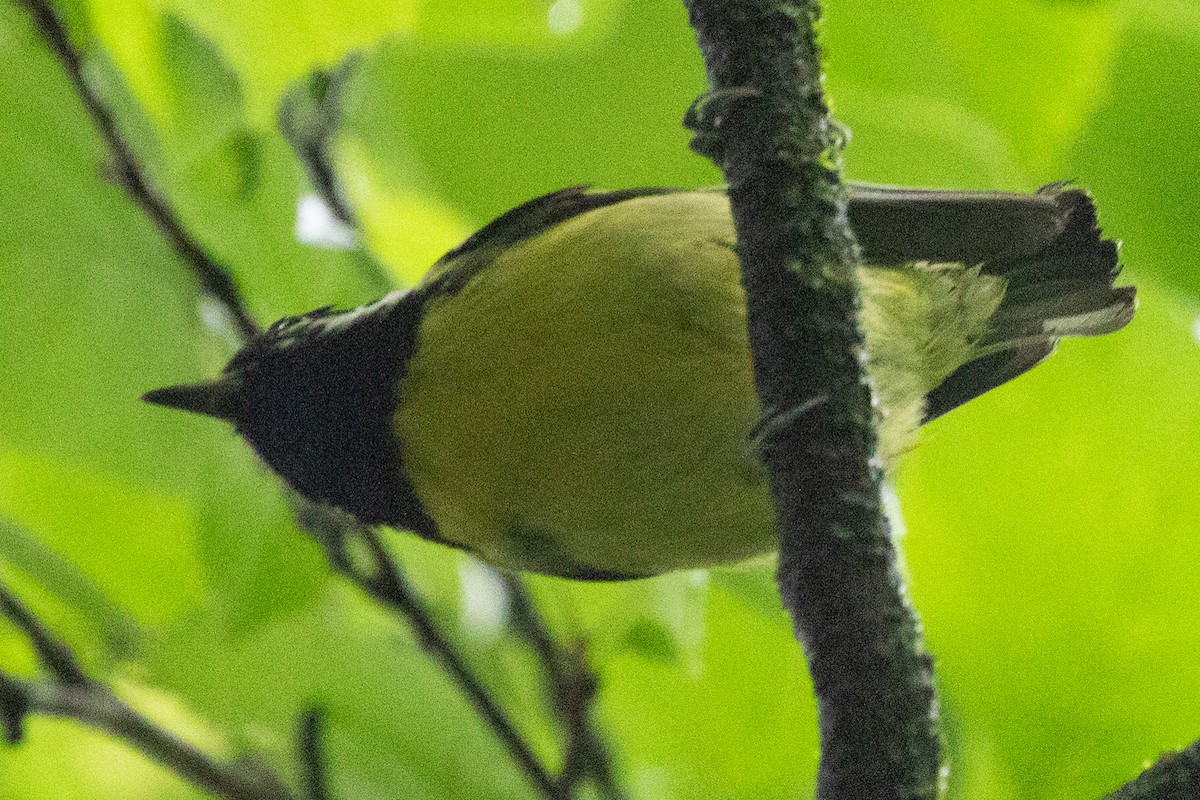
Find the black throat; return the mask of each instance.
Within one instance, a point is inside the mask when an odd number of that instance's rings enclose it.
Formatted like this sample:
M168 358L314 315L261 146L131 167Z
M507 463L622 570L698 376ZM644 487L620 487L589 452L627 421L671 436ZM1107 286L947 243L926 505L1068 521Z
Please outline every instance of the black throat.
M366 309L343 313L320 311L278 322L229 367L234 370L241 360L245 370L245 406L235 425L262 458L291 485L306 496L342 508L365 524L384 524L414 531L424 537L438 539L435 525L417 499L404 470L402 448L395 431L397 387L416 348L422 300L414 293L391 296Z

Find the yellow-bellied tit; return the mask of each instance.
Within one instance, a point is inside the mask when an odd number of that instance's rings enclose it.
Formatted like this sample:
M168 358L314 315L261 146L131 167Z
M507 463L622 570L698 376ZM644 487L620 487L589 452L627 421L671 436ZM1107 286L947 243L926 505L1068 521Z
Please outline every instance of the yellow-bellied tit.
M498 567L586 579L621 579L737 561L776 549L777 537L768 485L749 440L761 413L752 380L743 292L728 199L724 192L645 189L595 193L575 187L544 196L503 214L439 260L417 286L350 312L324 309L278 321L233 358L217 381L150 391L145 400L229 420L268 465L303 495L343 508L364 523L392 525L472 552ZM1134 313L1134 287L1116 287L1117 245L1102 237L1087 194L1056 183L1032 195L853 186L848 210L867 265L860 269L868 365L878 393L881 445L885 458L909 448L920 425L1015 377L1047 357L1060 337L1104 334L1122 328Z

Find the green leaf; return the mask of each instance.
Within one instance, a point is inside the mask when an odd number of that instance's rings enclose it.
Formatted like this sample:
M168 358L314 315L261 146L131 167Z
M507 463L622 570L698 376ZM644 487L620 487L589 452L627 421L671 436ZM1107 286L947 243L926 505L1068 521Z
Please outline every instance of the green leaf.
M587 184L610 189L641 185L706 185L721 180L710 164L687 150L688 135L679 124L685 109L703 86L703 68L682 6L655 2L617 20L610 35L580 49L517 54L505 50L437 47L405 38L390 38L364 60L354 129L374 167L395 186L415 186L432 193L481 223L524 201L564 185Z
M1126 331L1094 342L1069 342L1044 365L937 422L902 468L900 483L910 535L905 539L914 595L939 665L939 686L969 731L976 728L994 745L993 755L1010 770L1021 797L1054 797L1066 792L1100 795L1134 774L1137 761L1192 740L1200 707L1191 688L1200 677L1195 654L1200 646L1200 576L1190 567L1200 559L1200 497L1194 489L1200 470L1200 350L1192 332L1197 306L1185 311L1172 296L1142 280L1138 316Z
M209 620L198 616L190 626L177 626L172 637L150 661L157 682L179 694L191 707L205 711L209 719L231 731L245 746L277 753L280 759L290 759L290 733L300 709L315 702L326 710L333 795L341 797L388 797L409 796L447 800L465 797L528 798L530 789L494 737L437 664L426 656L401 621L370 603L349 587L332 585L304 609L219 648L213 647Z
M864 179L966 187L981 184L1026 191L1062 177L1063 159L1074 138L1104 96L1106 76L1117 35L1116 22L1109 3L1051 3L1029 0L998 4L980 0L951 4L935 2L835 0L827 4L824 42L828 53L829 93L835 110L856 134L847 163L852 173ZM974 160L980 169L975 174L963 168Z
M695 659L672 665L628 654L607 664L600 702L603 720L622 748L630 781L652 796L750 798L788 798L804 792L815 776L817 751L815 712L803 657L787 625L768 620L717 588L705 596L705 630Z
M114 477L19 451L0 452L0 512L23 525L54 551L80 569L88 579L142 623L155 626L173 618L196 599L203 589L196 547L195 517L188 501L137 488ZM45 576L50 581L61 580L63 573Z
M1115 56L1108 99L1073 150L1072 169L1092 187L1103 208L1105 225L1126 241L1123 254L1145 274L1151 274L1188 293L1193 298L1200 298L1200 270L1195 269L1196 253L1200 252L1200 201L1195 190L1194 176L1200 173L1200 131L1194 123L1195 65L1200 59L1200 15L1192 4L1135 5Z
M13 520L0 515L0 560L20 570L46 590L84 616L103 636L109 649L118 655L128 657L135 655L141 638L141 632L133 619L121 609L73 562Z
M1061 170L1062 156L1094 108L1102 101L1106 87L1105 79L1116 39L1116 19L1110 3L1049 3L1038 0L1021 0L1000 4L980 0L952 3L926 3L921 11L942 42L948 54L960 67L970 106L990 119L1005 133L1022 162L1035 174Z

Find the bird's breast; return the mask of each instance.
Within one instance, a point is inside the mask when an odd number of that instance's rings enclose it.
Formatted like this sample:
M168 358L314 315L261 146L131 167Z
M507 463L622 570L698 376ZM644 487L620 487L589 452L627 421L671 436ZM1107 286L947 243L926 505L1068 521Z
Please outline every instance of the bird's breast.
M552 573L641 575L739 560L775 548L773 517L764 475L747 448L747 435L758 418L745 325L745 311L726 197L693 193L639 198L585 213L507 249L455 293L430 299L400 392L397 428L409 480L442 535L498 565Z

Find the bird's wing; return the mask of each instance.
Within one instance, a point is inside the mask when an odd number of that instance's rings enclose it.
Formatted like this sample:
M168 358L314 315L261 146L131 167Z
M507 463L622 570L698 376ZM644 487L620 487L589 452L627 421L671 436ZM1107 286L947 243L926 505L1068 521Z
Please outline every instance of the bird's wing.
M589 187L580 185L563 189L535 198L504 213L473 234L461 244L449 251L432 266L422 281L421 289L434 294L454 293L481 269L493 261L499 252L581 214L638 197L675 193L680 189L648 187L613 191L590 191Z

